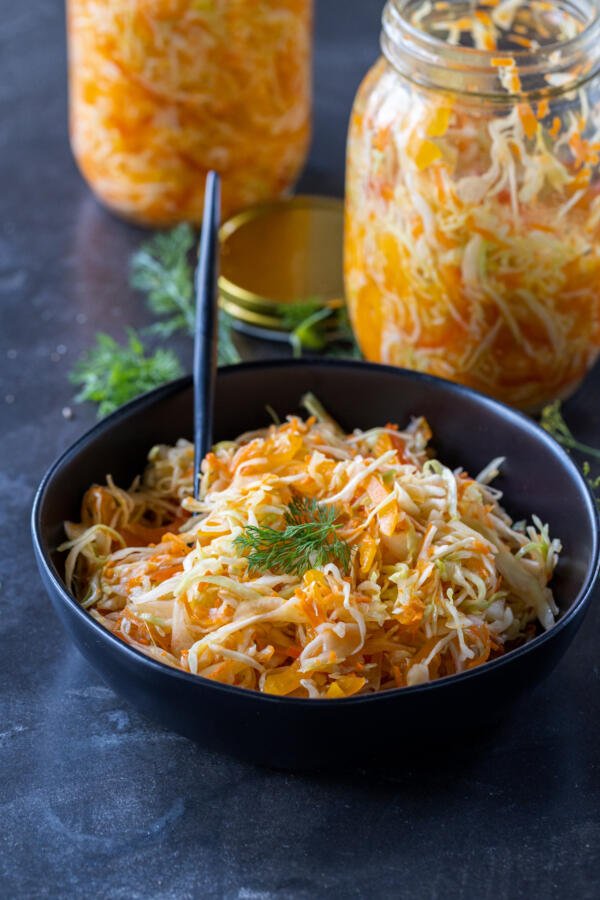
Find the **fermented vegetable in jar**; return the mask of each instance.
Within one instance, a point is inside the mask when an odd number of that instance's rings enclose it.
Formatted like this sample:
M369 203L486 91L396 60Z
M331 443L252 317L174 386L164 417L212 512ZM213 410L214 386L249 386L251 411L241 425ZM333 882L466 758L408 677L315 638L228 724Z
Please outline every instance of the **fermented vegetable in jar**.
M201 219L204 175L212 167L223 175L223 216L253 203L278 196L293 185L305 161L310 133L312 0L71 0L67 0L71 145L80 170L99 199L117 214L144 224L163 226Z
M383 14L382 57L367 75L357 95L349 132L345 240L345 282L351 317L361 347L367 358L428 372L470 385L525 409L535 410L551 399L572 393L596 358L600 343L600 19L598 0L442 2L427 0L389 0Z

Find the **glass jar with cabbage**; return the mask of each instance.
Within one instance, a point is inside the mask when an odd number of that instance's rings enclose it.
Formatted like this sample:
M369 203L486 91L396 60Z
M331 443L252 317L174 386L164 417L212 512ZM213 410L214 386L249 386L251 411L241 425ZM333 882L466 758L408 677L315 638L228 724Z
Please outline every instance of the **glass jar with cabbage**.
M114 212L143 224L164 226L201 219L204 176L211 167L221 173L224 216L259 201L277 197L293 185L305 161L310 134L312 0L71 0L67 0L71 145L80 170L98 198Z
M465 383L529 411L573 391L597 357L600 342L600 16L598 0L439 2L432 0L389 0L383 14L382 57L367 75L356 98L349 132L345 240L345 281L351 317L362 350L369 359L412 368Z

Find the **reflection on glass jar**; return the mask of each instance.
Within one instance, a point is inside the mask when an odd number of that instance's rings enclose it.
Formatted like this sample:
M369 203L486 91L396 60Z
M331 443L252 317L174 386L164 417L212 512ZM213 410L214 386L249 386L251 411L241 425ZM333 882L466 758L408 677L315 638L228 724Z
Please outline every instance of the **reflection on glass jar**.
M110 0L67 0L68 24L71 146L80 169L97 196L114 212L144 224L162 225L201 220L204 173L213 167L223 175L223 216L256 202L278 196L293 185L305 161L310 133L312 0Z
M530 411L575 389L596 358L600 344L600 24L598 2L486 1L472 3L389 0L383 13L382 56L364 80L354 105L348 147L345 249L345 280L350 312L361 348L368 358L420 370L468 384Z

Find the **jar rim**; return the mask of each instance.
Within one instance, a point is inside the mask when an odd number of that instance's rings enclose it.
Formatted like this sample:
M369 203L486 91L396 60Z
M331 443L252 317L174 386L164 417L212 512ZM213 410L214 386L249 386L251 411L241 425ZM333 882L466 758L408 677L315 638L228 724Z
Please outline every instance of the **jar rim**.
M581 31L575 36L546 44L536 49L490 50L450 43L415 25L408 14L429 0L387 0L382 17L381 47L384 55L390 64L408 78L425 86L453 92L484 96L507 101L513 96L535 95L540 97L568 92L587 81L600 71L600 0L566 0L569 5L585 15L585 23ZM518 74L520 83L518 90L508 92L502 83L500 70L511 64ZM545 79L546 83L540 86L540 79ZM448 79L453 72L457 77Z

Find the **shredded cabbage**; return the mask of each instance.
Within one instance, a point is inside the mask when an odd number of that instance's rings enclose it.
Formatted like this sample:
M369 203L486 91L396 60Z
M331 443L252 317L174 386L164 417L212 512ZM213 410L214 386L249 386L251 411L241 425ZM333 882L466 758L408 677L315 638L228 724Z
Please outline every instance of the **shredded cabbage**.
M403 432L393 425L345 434L331 421L291 417L283 424L216 445L203 462L201 499L192 499L193 447L187 442L152 448L145 473L125 492L109 478L105 486L92 486L83 497L80 523L66 523L66 583L90 614L125 642L160 661L200 676L276 695L317 698L336 698L418 684L478 666L551 626L558 612L549 585L561 547L538 517L517 530L499 502L502 494L487 484L503 462L495 458L477 480L428 457L429 428L424 419L414 420ZM337 504L337 536L351 548L347 571L332 561L299 575L284 571L254 571L235 539L251 524L283 530L286 511L293 498L311 499L324 509Z
M499 75L495 100L417 86L381 59L367 76L357 96L349 134L346 213L345 264L346 289L352 321L363 352L370 359L413 368L466 383L530 411L573 390L597 357L600 340L600 86L598 77L567 91L553 91L552 71L539 83L535 99L520 86L521 54L580 33L584 25L559 5L487 0L483 3L419 3L412 23L447 42L488 51L488 68ZM478 79L465 50L464 89Z
M223 175L223 214L280 194L294 183L306 156L310 127L310 53L312 0L110 0L68 0L70 123L73 150L81 170L99 197L115 211L152 225L167 225L184 220L201 221L204 173L213 167Z

